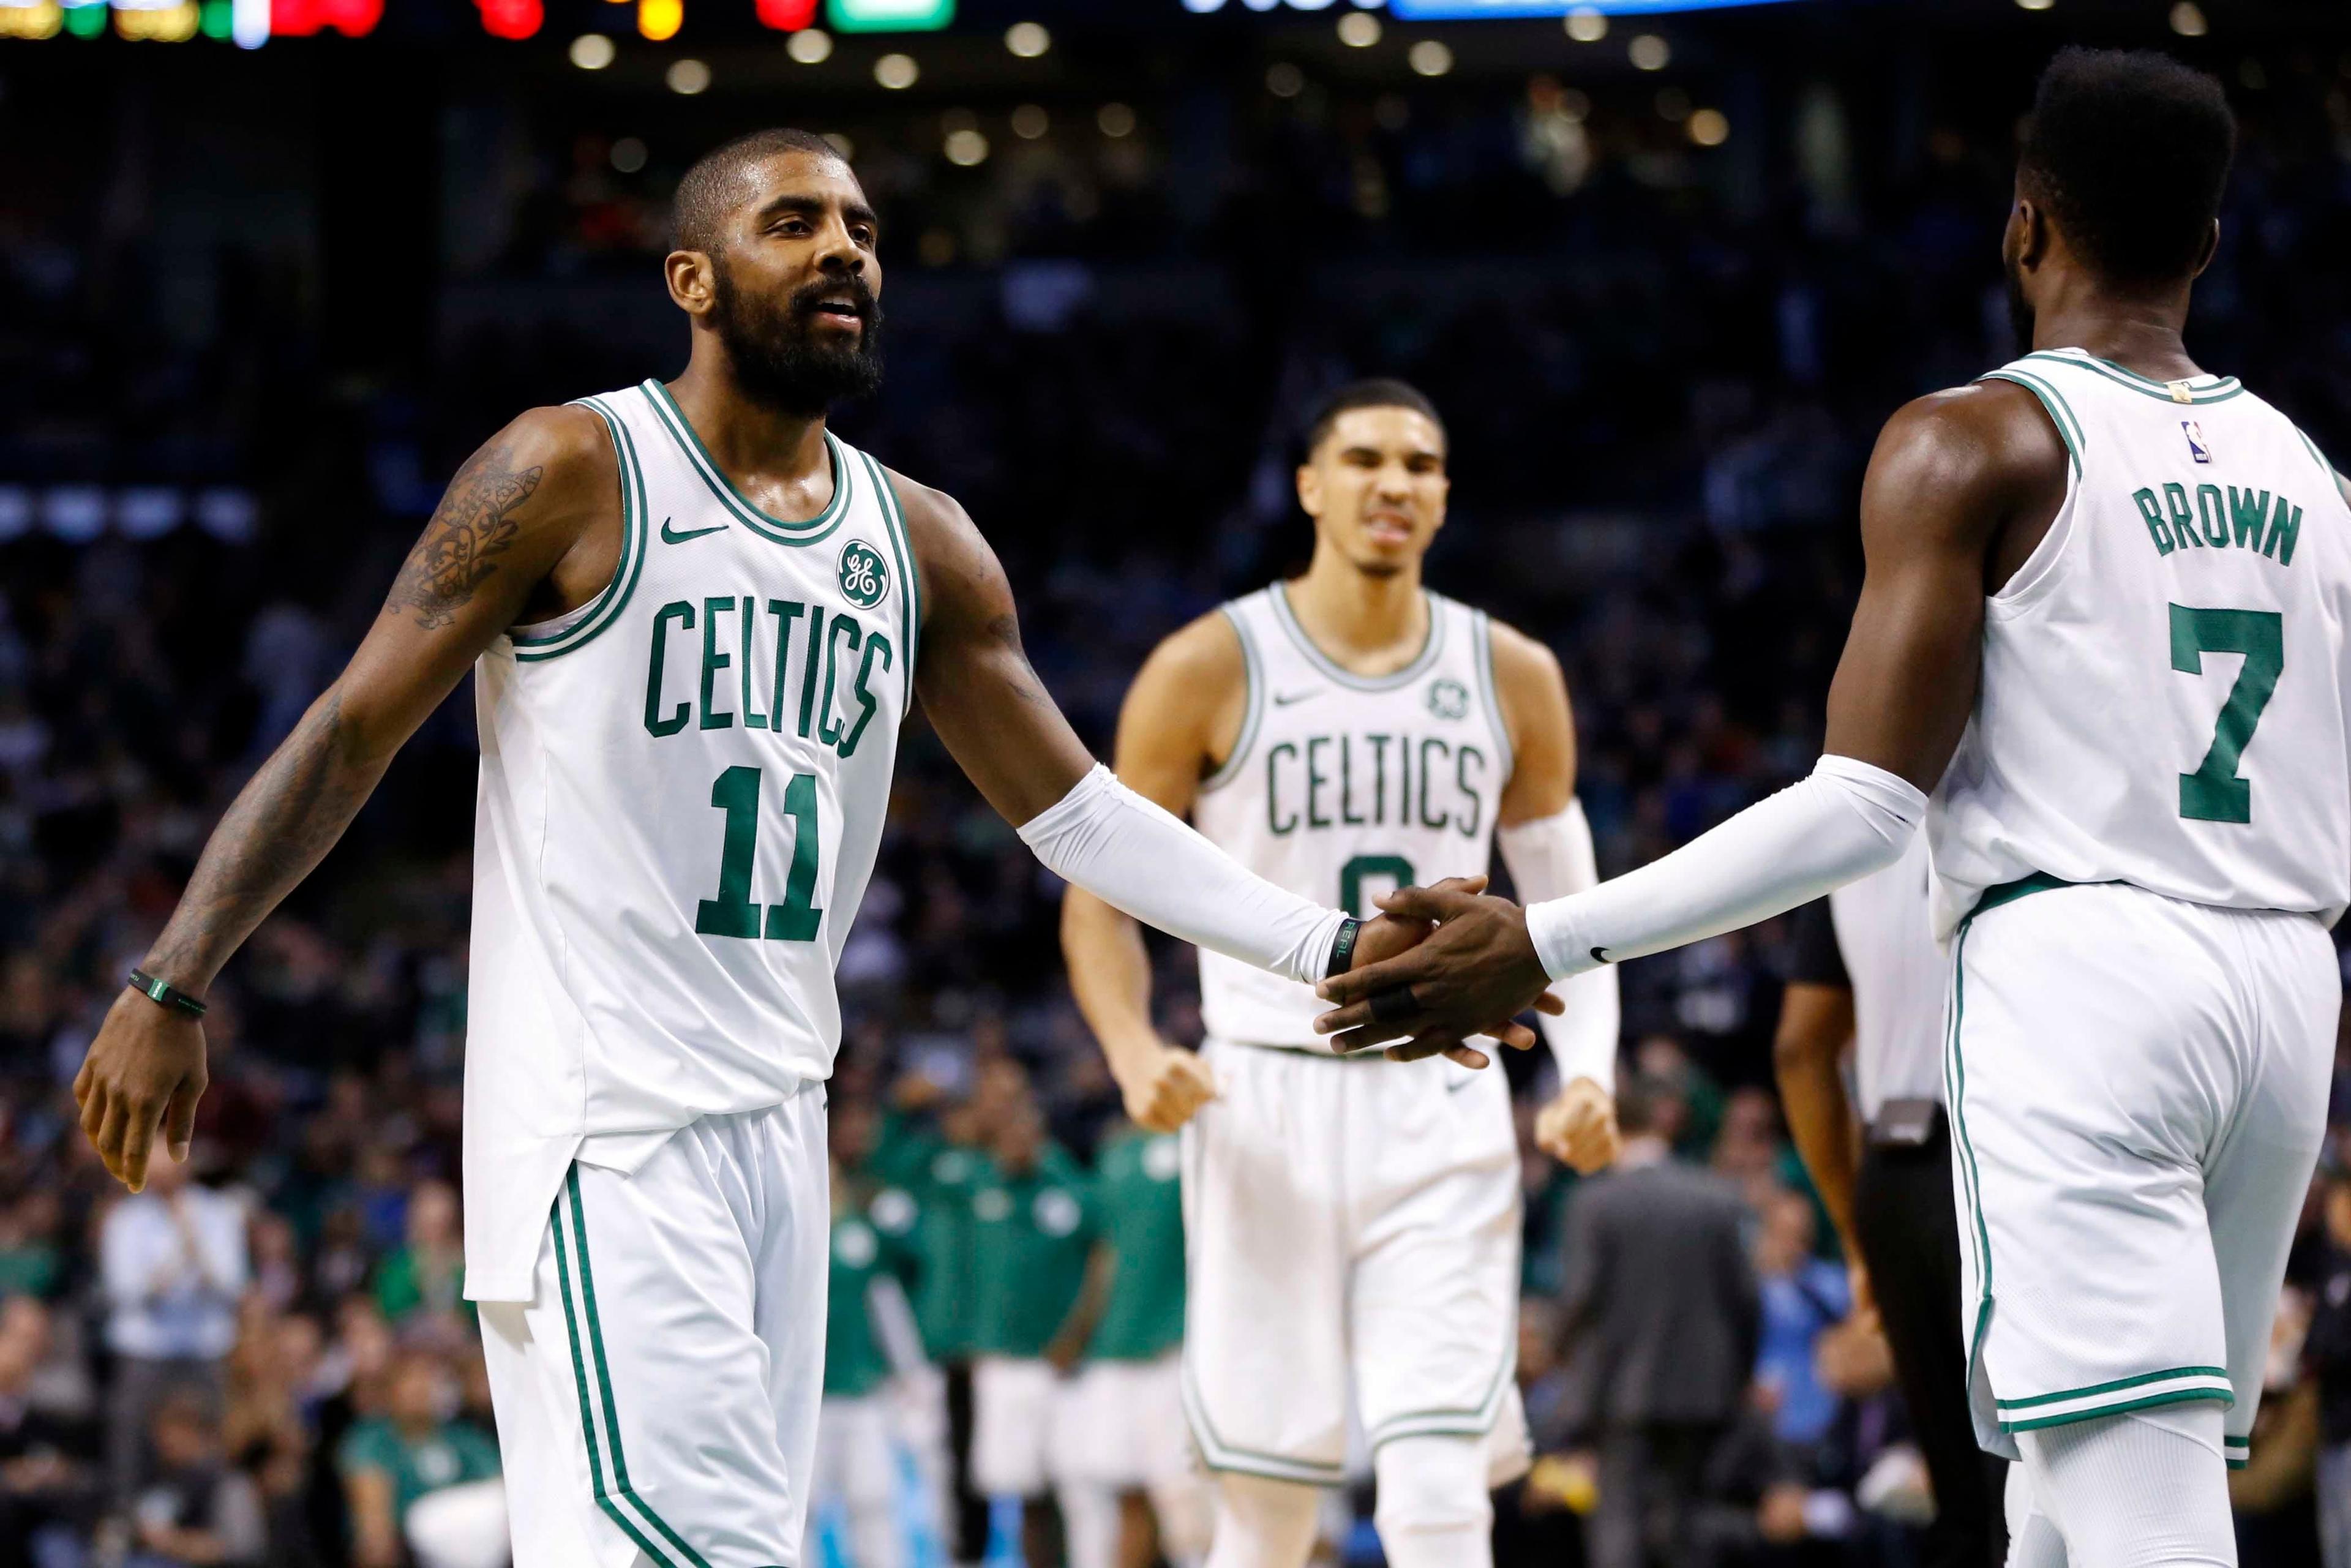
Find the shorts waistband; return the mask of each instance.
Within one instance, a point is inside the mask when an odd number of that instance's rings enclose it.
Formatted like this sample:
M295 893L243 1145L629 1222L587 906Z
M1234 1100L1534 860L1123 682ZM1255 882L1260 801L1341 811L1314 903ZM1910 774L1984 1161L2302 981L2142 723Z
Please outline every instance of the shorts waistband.
M2037 893L2065 887L2087 885L2106 885L2103 883L2077 883L2043 873L2035 873L1986 889L1965 918L1971 919L2000 906Z

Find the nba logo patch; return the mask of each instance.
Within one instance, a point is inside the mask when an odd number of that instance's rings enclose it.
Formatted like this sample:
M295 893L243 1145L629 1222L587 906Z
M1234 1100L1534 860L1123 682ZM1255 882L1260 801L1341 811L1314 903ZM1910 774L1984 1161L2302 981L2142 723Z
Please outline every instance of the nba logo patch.
M2211 453L2197 421L2181 421L2181 426L2195 463L2208 465L2213 461Z

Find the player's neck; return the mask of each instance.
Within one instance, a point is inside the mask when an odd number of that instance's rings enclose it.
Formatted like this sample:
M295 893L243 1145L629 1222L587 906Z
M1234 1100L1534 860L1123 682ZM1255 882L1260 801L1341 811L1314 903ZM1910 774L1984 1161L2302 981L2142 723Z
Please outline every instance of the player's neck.
M1332 661L1356 674L1388 674L1410 663L1424 648L1429 631L1429 611L1416 565L1391 575L1369 574L1326 548L1318 548L1307 573L1284 586L1288 601L1302 630Z
M714 365L698 352L669 391L709 455L730 478L788 484L830 471L831 459L824 444L825 416L787 413L753 400L741 390L723 365Z
M2202 373L2185 350L2182 335L2189 298L2186 286L2136 295L2120 294L2085 282L2077 289L2066 289L2040 308L2034 319L2032 350L2078 349L2149 378L2166 382L2189 379Z

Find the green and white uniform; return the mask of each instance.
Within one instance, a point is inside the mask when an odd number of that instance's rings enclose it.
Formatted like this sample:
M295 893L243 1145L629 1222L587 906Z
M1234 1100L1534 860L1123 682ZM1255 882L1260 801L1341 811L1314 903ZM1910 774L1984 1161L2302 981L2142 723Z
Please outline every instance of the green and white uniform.
M972 1191L970 1205L975 1223L974 1408L971 1467L975 1489L987 1495L1042 1496L1054 1483L1052 1437L1063 1381L1043 1356L1080 1297L1093 1238L1085 1173L1065 1151L1049 1144L1033 1169L1020 1176L997 1169Z
M489 1366L515 1499L516 1567L757 1568L799 1563L823 1364L820 1301L830 1219L821 1082L830 1073L841 1027L832 971L873 864L916 653L915 571L897 504L877 464L831 437L831 503L805 523L767 517L732 489L664 388L651 383L589 399L619 455L624 539L612 584L578 612L499 638L475 672L481 747L465 1127L467 1294L481 1301Z
M1434 1062L1334 1060L1311 1023L1322 1008L1311 988L1201 952L1205 1055L1220 1092L1184 1130L1189 1288L1183 1386L1194 1440L1211 1469L1335 1485L1346 1458L1350 1390L1374 1445L1407 1434L1495 1434L1498 1471L1522 1468L1524 1439L1513 1379L1520 1223L1517 1149L1505 1075ZM1202 787L1191 816L1200 831L1249 868L1287 889L1361 913L1394 887L1489 872L1496 818L1513 760L1493 682L1487 617L1440 594L1427 593L1428 636L1420 654L1394 674L1365 678L1341 668L1311 642L1279 583L1223 607L1245 651L1247 714L1230 758Z
M2252 1425L2288 1245L2321 1139L2340 987L2327 929L2351 900L2351 755L2345 635L2351 620L2351 517L2325 461L2283 415L2229 379L2156 383L2075 350L2032 354L1992 373L2038 396L2069 448L2069 494L2047 537L1986 608L1981 681L1972 720L1928 810L1940 925L1952 956L1946 1073L1970 1293L1965 1310L1979 1432L1988 1448L2014 1455L2014 1433L2154 1405L2203 1399L2232 1405L2225 1428L2236 1460Z
M1087 1360L1063 1399L1055 1438L1059 1473L1071 1479L1150 1495L1164 1539L1181 1538L1185 1523L1196 1524L1206 1507L1186 1432L1179 1365L1186 1308L1179 1138L1130 1128L1109 1138L1098 1153L1091 1207L1114 1263L1108 1295L1087 1348ZM1171 1541L1170 1552L1186 1554Z
M866 1218L852 1211L832 1223L822 1405L811 1491L811 1515L831 1504L844 1513L853 1568L894 1568L904 1560L906 1545L895 1510L897 1466L893 1414L884 1393L893 1370L876 1324L877 1293L897 1290L909 1263L889 1238ZM810 1517L809 1561L815 1562L816 1520Z

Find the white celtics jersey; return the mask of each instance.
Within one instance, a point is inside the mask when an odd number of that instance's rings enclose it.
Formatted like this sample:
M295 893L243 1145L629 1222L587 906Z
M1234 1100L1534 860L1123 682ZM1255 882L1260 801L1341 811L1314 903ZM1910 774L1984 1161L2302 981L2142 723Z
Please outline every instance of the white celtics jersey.
M664 388L653 382L584 401L606 423L622 467L624 549L611 587L573 614L500 638L480 659L475 676L480 744L465 1133L469 1292L484 1300L525 1291L554 1188L583 1137L664 1132L708 1115L768 1108L830 1073L841 1030L833 970L875 860L915 657L917 583L904 521L878 464L827 435L835 486L830 507L806 523L768 517L734 491Z
M2351 736L2346 736L2346 621L2351 621L2351 518L2328 465L2288 420L2231 378L2158 383L2077 350L2034 353L1991 374L2035 392L2072 455L2068 497L2047 537L1986 609L1980 686L1970 725L1932 800L1928 824L1938 882L1938 928L1947 936L1989 890L2036 875L2076 883L2125 882L2184 901L2232 908L2318 913L2332 923L2351 898Z
M1244 650L1248 676L1247 714L1232 753L1199 792L1191 818L1201 832L1250 870L1293 893L1361 914L1376 914L1372 901L1396 887L1487 873L1497 810L1512 766L1507 733L1493 694L1487 616L1433 592L1426 594L1429 627L1425 648L1405 668L1385 677L1359 676L1339 667L1311 642L1277 584L1224 606ZM1200 953L1203 1022L1216 1038L1259 1044L1320 1047L1311 1021L1326 1008L1310 988L1203 949Z

